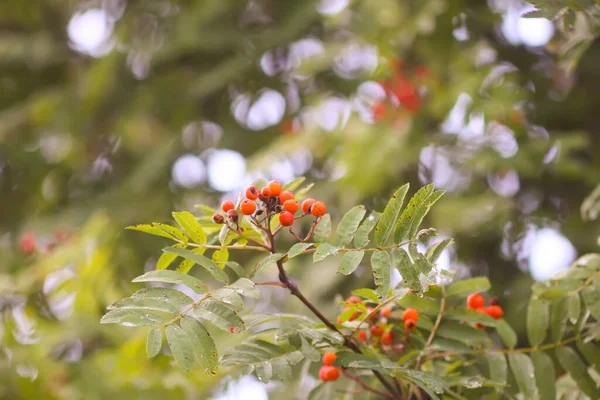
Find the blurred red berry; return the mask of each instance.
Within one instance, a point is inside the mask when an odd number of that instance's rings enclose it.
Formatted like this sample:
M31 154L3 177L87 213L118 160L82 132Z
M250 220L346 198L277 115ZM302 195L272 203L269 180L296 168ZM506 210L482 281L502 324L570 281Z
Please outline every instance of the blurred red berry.
M467 299L467 307L472 309L476 309L482 307L484 307L485 303L485 299L482 295L478 293L474 293L474 294L469 295Z
M326 365L332 365L335 360L337 359L337 355L333 352L330 351L326 352L325 352L322 358L323 363Z
M393 332L387 332L389 333L385 333L381 338L380 343L386 345L392 345L394 341L394 339Z
M389 318L391 315L391 308L387 307L385 307L380 310L380 316L382 317Z
M271 197L272 195L272 191L270 187L268 186L266 186L262 188L260 194L264 199L267 199Z
M373 114L373 118L375 122L378 122L384 119L386 115L387 107L385 103L383 102L378 102L372 106L371 110Z
M235 209L235 204L230 200L226 200L221 203L221 207L222 211L227 213L230 209L231 210Z
M419 314L417 310L413 308L407 308L404 312L402 316L403 321L412 320L416 322L419 318Z
M503 310L500 306L496 305L492 305L488 307L487 308L485 312L490 316L495 319L499 319L503 317Z
M19 241L19 246L21 250L23 253L28 255L34 252L36 248L36 238L34 234L30 232L25 232L21 237Z
M372 336L377 337L378 337L382 336L384 332L384 328L376 325L374 325L370 328Z

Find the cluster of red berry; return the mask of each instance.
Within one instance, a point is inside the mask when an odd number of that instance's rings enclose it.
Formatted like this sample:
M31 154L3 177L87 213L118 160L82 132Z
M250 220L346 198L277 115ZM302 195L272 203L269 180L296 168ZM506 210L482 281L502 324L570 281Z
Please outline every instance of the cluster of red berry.
M490 303L488 307L485 307L485 298L480 293L475 293L468 296L467 301L467 307L475 310L482 313L486 314L495 319L499 319L503 317L503 309L498 305L497 305L495 299L494 301L490 300ZM485 327L481 324L476 324L477 329L482 329Z
M338 368L332 365L337 358L336 354L330 351L323 354L322 360L324 364L319 371L319 377L323 382L331 381L335 381L340 377L340 372Z
M61 230L55 230L53 238L48 241L44 239L43 244L39 244L35 234L31 232L27 232L23 233L19 240L19 246L21 251L26 255L30 255L37 251L44 253L51 253L58 245L62 244L71 239L71 235Z
M297 201L293 192L289 190L283 190L283 186L279 181L273 180L260 190L254 185L247 188L245 192L245 199L241 201L237 211L234 202L230 200L222 201L221 208L231 222L237 223L238 219L238 210L242 215L251 216L258 216L264 213L268 215L275 214L279 214L278 218L281 226L291 226L296 219L295 215L300 208L305 215L310 214L316 217L322 217L327 211L325 203L309 198L305 199L300 205ZM223 215L216 212L213 216L213 222L220 224L225 223Z

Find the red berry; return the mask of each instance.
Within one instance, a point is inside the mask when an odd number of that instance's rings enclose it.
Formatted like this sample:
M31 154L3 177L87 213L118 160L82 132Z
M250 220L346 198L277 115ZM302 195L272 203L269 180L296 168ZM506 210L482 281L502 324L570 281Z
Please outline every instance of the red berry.
M482 330L480 329L485 329L485 326L483 324L477 323L475 325L476 328Z
M321 217L325 214L327 210L325 204L322 202L317 201L313 205L312 203L311 212L315 217Z
M327 365L323 365L320 370L319 373L319 378L323 381L327 382L328 381L335 381L338 379L340 374L339 371L336 367Z
M387 109L386 104L382 102L378 102L371 107L371 110L373 114L374 121L378 122L384 119L386 114Z
M273 196L279 196L282 190L282 185L279 181L275 180L273 180L269 182L267 186L270 188L272 197Z
M293 224L294 220L294 216L291 212L287 211L285 211L280 214L279 215L279 221L282 226L290 226Z
M303 201L301 206L304 213L310 213L311 206L316 202L316 200L312 198L308 198Z
M481 313L487 314L487 311L485 307L480 307L474 310Z
M404 312L402 316L403 321L412 320L416 322L419 318L419 314L417 310L413 308L407 308Z
M332 365L333 363L337 358L336 354L334 352L328 351L329 352L325 352L322 358L323 363L326 365Z
M294 200L295 198L295 196L293 192L288 190L284 190L286 191L282 191L279 195L280 203L283 204L288 200Z
M384 332L384 328L376 325L374 325L370 327L372 336L377 337L382 336Z
M251 215L255 212L257 207L255 202L252 200L246 199L241 202L240 209L241 213L245 215Z
M257 187L253 185L246 189L245 194L246 198L251 200L255 200L258 198L259 192Z
M230 200L226 200L221 203L221 207L222 211L227 213L230 209L231 210L235 209L235 204Z
M222 224L224 223L224 219L223 215L219 213L214 213L212 217L212 221L216 224Z
M283 203L283 208L293 214L295 214L299 208L299 205L296 200L288 200Z
M389 318L391 315L391 308L387 307L385 307L380 310L380 316L382 317Z
M408 319L404 321L404 324L405 330L409 332L414 330L416 327L416 321L412 319Z
M367 334L364 330L360 330L358 334L360 340L364 342L368 341L367 340Z
M482 295L478 293L474 293L474 294L469 295L467 299L467 304L468 308L475 309L482 307L484 307L485 303L485 299Z
M491 305L485 310L486 314L487 314L495 319L499 319L503 317L503 310L500 306L496 305Z
M34 234L30 232L25 232L21 237L19 242L19 246L24 254L30 254L34 252L35 250L35 245L36 239Z
M386 345L392 345L394 340L393 332L388 332L381 337L380 343Z
M270 187L266 186L261 189L261 193L260 193L264 199L267 199L271 197L272 195L272 191Z
M227 211L227 215L228 217L231 221L236 222L238 221L238 215L235 209L231 209Z
M229 333L233 333L235 332L235 328L234 326L230 326L228 329Z
M346 302L351 303L360 304L361 302L360 298L356 296L351 296L346 299Z
M352 321L356 319L360 314L358 311L356 311L347 319L350 321ZM345 307L342 312L345 312L351 309L351 307Z
M373 312L374 309L371 307L367 307L366 310L366 314L367 314L369 318L374 318L376 317L376 313Z

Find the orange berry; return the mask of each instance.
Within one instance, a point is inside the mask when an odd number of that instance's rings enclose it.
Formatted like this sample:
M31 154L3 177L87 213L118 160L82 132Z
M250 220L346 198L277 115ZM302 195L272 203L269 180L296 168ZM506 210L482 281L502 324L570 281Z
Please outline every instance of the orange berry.
M405 330L409 332L414 330L416 327L416 321L412 319L408 319L404 321L404 324Z
M230 326L228 329L229 333L233 333L235 332L235 328L234 326Z
M282 226L290 226L293 224L294 220L294 216L291 212L287 211L285 211L280 214L279 215L279 221Z
M323 381L336 381L339 377L340 373L339 371L336 367L327 365L323 365L320 370L319 373L319 378Z
M475 326L476 328L482 330L480 329L485 329L485 326L479 323L475 324Z
M316 200L312 198L308 198L303 201L301 206L304 213L310 213L310 212L312 206L316 201Z
M374 318L376 317L376 313L373 312L374 309L371 307L367 307L366 310L366 314L367 314L369 318Z
M469 295L467 299L467 304L468 308L475 309L482 307L484 307L485 303L485 299L482 295L478 293L474 293L474 294Z
M313 204L312 203L311 212L315 217L321 217L326 214L326 205L322 202L318 201Z
M388 332L381 337L380 343L386 345L392 345L394 340L393 332Z
M356 296L351 296L346 299L346 302L351 303L360 304L361 302L360 298Z
M227 213L230 209L231 210L235 209L235 204L230 200L226 200L221 203L221 207L222 211Z
M245 215L251 215L255 212L257 207L255 202L251 200L247 199L246 199L241 202L240 209L241 213Z
M284 190L286 191L282 191L279 195L280 203L283 204L288 200L294 200L295 198L295 196L293 192L288 190Z
M299 208L299 205L296 200L288 200L283 203L283 208L293 214L295 214Z
M334 352L328 351L329 352L325 352L322 358L323 363L326 365L332 365L333 363L337 358L336 354Z
M412 320L415 322L419 319L419 314L417 310L413 308L407 308L404 312L402 316L403 321Z
M266 186L261 189L261 193L260 193L263 198L267 199L271 197L272 195L272 191L270 187Z
M258 198L259 192L257 187L253 185L246 189L245 194L246 198L251 200L255 200Z
M370 327L372 336L377 337L378 337L382 336L384 332L384 328L381 327L376 325L374 325Z
M499 319L503 317L503 310L500 306L496 305L492 305L488 307L487 308L485 312L487 314L495 319Z
M380 310L380 316L382 317L389 318L391 315L391 308L387 307L385 307Z
M271 196L279 196L279 195L282 191L282 185L279 181L275 180L273 180L269 182L267 186L270 188L271 192Z
M36 239L34 234L30 232L25 232L21 237L19 241L19 246L21 250L24 254L28 255L34 252L36 247L35 243Z
M356 311L347 319L350 321L352 321L356 319L360 314L358 311ZM344 313L345 312L351 309L351 307L345 307L342 312Z
M364 330L360 330L358 333L359 339L364 342L368 341L367 340L367 334Z

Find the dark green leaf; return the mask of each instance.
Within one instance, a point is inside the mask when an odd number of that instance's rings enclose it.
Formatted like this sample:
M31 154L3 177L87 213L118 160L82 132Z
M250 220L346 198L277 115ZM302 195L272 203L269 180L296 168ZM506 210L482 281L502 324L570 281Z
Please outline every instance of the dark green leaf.
M396 191L386 206L375 228L374 239L377 246L382 246L388 239L396 226L398 219L404 200L406 194L409 188L409 184L405 184Z
M578 294L574 294L568 297L569 309L568 313L569 315L569 319L572 324L575 324L579 318L579 317L581 313L581 300Z
M168 343L174 358L178 366L182 371L187 372L193 367L195 361L194 356L194 350L187 334L177 325L171 324L167 326L165 331Z
M484 325L493 327L496 326L496 320L486 314L479 312L475 310L464 307L460 307L458 308L453 308L448 310L444 313L444 317L456 321L464 321L468 323L479 323Z
M508 349L512 349L516 346L517 342L517 335L513 329L504 319L496 320L496 328L497 332Z
M453 239L446 239L429 246L426 252L426 256L430 263L435 264L443 252L449 247L454 244Z
M600 185L597 185L591 194L582 202L581 207L581 215L584 221L591 221L596 219L600 214Z
M171 239L172 240L179 240L185 243L187 242L187 237L178 229L169 225L160 223L154 223L150 224L143 224L132 226L125 227L126 229L140 231L146 233Z
M318 262L323 260L332 255L336 255L339 250L340 249L328 243L321 243L317 248L313 255L313 262Z
M490 379L494 381L502 384L506 384L507 380L507 362L504 354L498 353L494 353L490 352L485 355L488 362L489 369L490 373Z
M565 298L558 299L552 303L550 317L550 329L551 337L552 341L556 342L562 339L565 333L567 323L568 315L568 306L569 298Z
M147 338L146 349L147 357L152 358L156 356L159 352L161 348L162 344L162 333L161 329L157 328L153 328L149 330Z
M586 365L572 348L564 346L556 348L556 355L559 362L564 369L568 372L571 377L578 385L582 392L592 399L600 399L600 390L596 387L596 383L588 373Z
M382 214L373 210L368 217L364 219L361 225L357 230L355 235L354 240L355 247L359 249L365 247L369 242L369 235L378 222Z
M114 323L129 327L143 326L154 325L160 323L168 322L168 319L160 315L146 311L142 311L133 309L117 309L108 312L103 316L100 322L102 324Z
M376 291L380 302L386 299L389 295L391 275L391 263L389 255L386 251L378 250L371 255L371 263L375 286L376 286Z
M439 313L439 305L434 301L425 297L420 297L415 294L407 294L399 300L399 304L404 308L414 308L418 310L422 314L428 315L435 316Z
M433 398L438 398L432 392L437 394L441 394L445 392L449 387L445 382L433 374L417 370L412 370L402 369L399 375L400 375L415 383L423 389Z
M285 256L281 253L274 253L264 258L256 264L255 268L253 270L250 275L250 279L256 276L264 269L274 264Z
M540 397L540 399L556 399L555 375L554 364L550 356L543 352L538 352L531 353L531 359L534 367L536 383Z
M331 217L329 214L325 214L319 221L316 226L314 230L313 236L316 242L325 242L328 240L331 230Z
M522 353L511 353L507 355L509 364L518 386L525 399L531 400L539 398L536 384L533 364L528 356Z
M232 284L228 285L228 288L233 290L242 295L249 298L258 299L260 296L260 291L252 281L245 278L241 278Z
M415 267L410 258L404 249L400 248L393 249L393 255L396 268L398 269L402 277L404 283L412 290L417 292L421 292L421 287L418 272Z
M313 245L312 243L298 243L293 245L290 249L287 254L288 259L290 259L299 255L304 251Z
M336 230L332 244L337 247L342 248L352 241L363 218L366 213L366 208L362 205L358 205L349 210L342 218Z
M447 297L457 296L458 297L466 297L471 294L476 293L485 292L490 289L491 285L487 277L478 277L476 278L468 279L455 282L449 285L446 291Z
M345 275L348 275L354 272L362 260L364 256L364 250L354 250L345 253L338 267L338 272L339 272Z
M238 313L227 305L221 302L209 299L200 303L194 310L196 314L212 323L217 327L225 331L233 333L238 333L244 330L245 326L244 322L240 317Z
M430 350L434 350L438 351L447 352L467 353L472 351L472 349L464 343L456 340L440 338L434 339L429 347Z
M225 266L229 267L232 271L234 271L237 276L241 278L242 277L244 277L246 273L243 267L237 262L231 261L227 261L229 262L224 262Z
M206 234L194 215L189 212L184 211L182 212L173 212L172 214L174 218L181 227L187 236L194 242L200 244L205 244L207 240Z
M576 343L579 351L584 357L588 363L594 367L596 371L600 373L600 348L595 344L591 342L577 341Z
M412 239L412 236L409 236L409 232L416 231L421 221L416 221L417 216L421 214L420 209L426 206L427 198L433 193L434 187L432 183L428 185L420 188L410 200L401 215L395 231L394 239L396 243L400 243L407 236ZM415 228L412 227L414 223Z
M439 327L437 331L437 335L448 338L453 339L460 341L481 341L485 340L487 336L483 330L480 330L470 326L461 324L454 322L442 322Z
M342 366L348 368L371 369L379 370L383 369L381 363L376 359L363 354L357 354L352 352L346 351L341 352L337 352L337 358L334 365Z
M209 333L206 329L200 322L193 318L185 315L180 322L181 327L188 337L193 348L196 361L206 374L215 374L219 366L217 349L213 340Z
M530 344L534 347L540 345L546 337L549 323L549 309L548 304L541 300L532 297L528 305L527 316L527 333Z
M174 271L168 270L164 270L160 271L151 271L134 279L133 282L160 282L185 285L189 287L197 293L202 294L206 293L208 289L204 283L198 279L191 276Z
M581 293L583 299L591 314L596 320L600 321L600 292L595 286L597 285L590 285L583 289ZM600 279L596 280L600 283Z
M207 270L213 277L219 281L224 283L228 283L229 279L226 273L214 262L201 254L185 249L180 249L170 247L172 248L164 248L162 251L176 254L197 264L201 266Z

